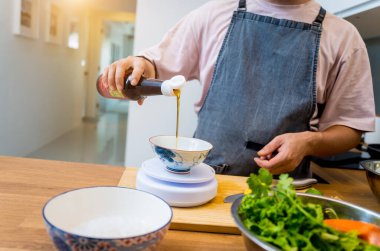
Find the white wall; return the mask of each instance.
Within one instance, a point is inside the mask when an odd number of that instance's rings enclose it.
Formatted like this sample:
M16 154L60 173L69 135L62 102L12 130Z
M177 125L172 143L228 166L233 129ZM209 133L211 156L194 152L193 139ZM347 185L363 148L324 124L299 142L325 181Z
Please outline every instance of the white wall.
M45 0L40 1L40 12L39 39L30 39L12 34L12 5L13 1L4 1L0 2L0 25L1 29L0 46L0 155L16 155L23 156L35 150L75 126L80 122L82 110L83 82L83 75L80 64L83 55L82 50L72 50L63 45L50 44L45 42Z
M143 161L154 156L154 154L149 143L149 138L156 135L175 135L176 117L176 102L175 98L161 97L150 97L145 102L143 106L138 106L136 102L130 102L129 110L125 166L140 166ZM138 0L137 5L134 49L136 54L143 49L151 46L159 42L165 33L182 17L192 10L208 1L206 0L180 1L176 0ZM192 136L196 127L197 117L194 111L193 106L200 96L200 88L199 83L193 81L182 90L180 122L179 132L180 136Z

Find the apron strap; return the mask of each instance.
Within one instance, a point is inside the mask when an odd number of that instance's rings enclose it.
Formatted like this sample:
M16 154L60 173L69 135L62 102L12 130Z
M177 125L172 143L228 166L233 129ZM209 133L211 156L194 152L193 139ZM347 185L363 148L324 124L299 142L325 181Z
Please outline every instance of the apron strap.
M326 10L322 7L320 7L320 10L318 15L315 19L313 23L313 26L318 26L319 28L322 24L322 22L323 22L326 15Z
M246 11L247 7L246 9L246 0L239 0L238 12L239 11Z

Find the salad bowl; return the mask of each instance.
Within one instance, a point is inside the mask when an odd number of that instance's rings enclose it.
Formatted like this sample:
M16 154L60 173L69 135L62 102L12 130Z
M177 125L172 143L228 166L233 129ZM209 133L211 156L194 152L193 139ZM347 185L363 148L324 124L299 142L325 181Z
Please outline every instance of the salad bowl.
M367 180L371 190L379 202L380 202L380 160L368 160L364 161L361 161L360 164L366 171L366 174Z
M299 197L303 203L307 203L320 204L325 212L330 209L333 209L339 219L348 219L365 222L373 224L380 226L380 214L376 213L372 211L355 205L350 203L323 196L310 194L301 193L297 193L297 197ZM277 251L281 249L264 241L247 229L238 213L241 202L243 198L242 197L234 201L231 208L231 213L234 220L239 229L242 233L245 245L247 250L258 250Z

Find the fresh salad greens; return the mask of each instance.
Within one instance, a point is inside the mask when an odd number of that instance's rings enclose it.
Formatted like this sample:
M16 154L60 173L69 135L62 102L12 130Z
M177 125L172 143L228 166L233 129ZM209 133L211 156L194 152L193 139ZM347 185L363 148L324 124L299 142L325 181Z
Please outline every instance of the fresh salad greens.
M260 168L258 175L252 174L247 181L252 194L246 194L242 200L239 210L239 214L245 226L252 232L262 240L272 244L283 250L295 251L298 250L310 251L315 250L331 251L344 250L363 250L370 251L375 250L380 251L379 247L370 245L358 238L356 232L343 233L333 229L323 224L324 216L321 205L309 203L305 204L296 196L296 192L292 185L293 179L286 174L280 175L279 180L275 188L272 185L272 176L266 169Z
M317 195L323 195L322 192L317 189L316 189L312 187L313 188L309 188L309 189L305 191L305 193Z

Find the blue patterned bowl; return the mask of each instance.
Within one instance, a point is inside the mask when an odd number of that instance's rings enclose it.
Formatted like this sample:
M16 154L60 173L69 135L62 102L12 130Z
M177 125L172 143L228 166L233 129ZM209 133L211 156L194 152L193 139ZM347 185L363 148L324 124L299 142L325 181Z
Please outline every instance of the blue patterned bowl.
M163 163L166 167L168 171L178 173L189 173L192 167L203 162L212 148L212 145L208 142L198 139L194 138L180 137L176 138L176 136L154 136L149 139L154 151L158 157Z
M49 200L45 205L43 209L43 216L47 230L56 248L61 251L72 251L107 250L111 251L132 250L154 250L163 238L168 228L172 218L172 211L169 205L161 199L149 193L137 190L120 187L89 187L66 192L56 196Z

